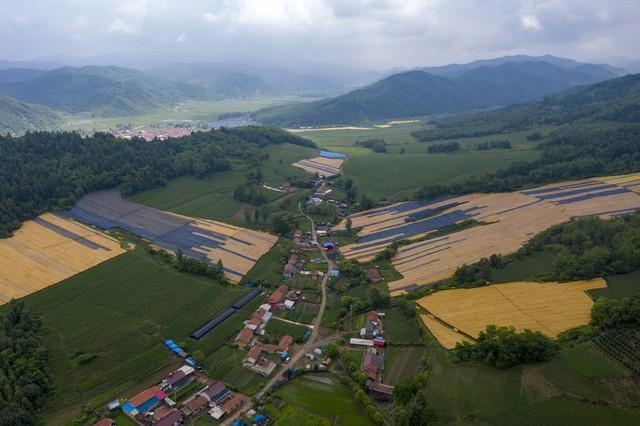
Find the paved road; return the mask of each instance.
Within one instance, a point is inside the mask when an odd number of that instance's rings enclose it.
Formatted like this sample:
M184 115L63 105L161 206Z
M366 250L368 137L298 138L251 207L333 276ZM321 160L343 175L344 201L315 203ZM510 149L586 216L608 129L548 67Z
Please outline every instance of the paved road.
M256 393L255 397L259 400L270 390L277 381L280 375L291 366L295 365L306 353L310 353L315 347L337 338L337 336L332 336L322 341L317 341L321 321L325 311L327 302L327 285L329 277L328 271L324 275L321 284L322 297L318 314L314 320L311 336L307 341L291 358L288 364L279 368L274 375L262 389ZM301 204L298 204L298 208L301 214L307 218L311 224L311 231L313 240L315 241L318 249L328 265L328 270L335 269L335 262L329 258L317 238L317 234L314 221L307 215L304 212ZM225 420L222 425L229 425L244 412L250 409L254 404L249 400L245 405L241 407Z

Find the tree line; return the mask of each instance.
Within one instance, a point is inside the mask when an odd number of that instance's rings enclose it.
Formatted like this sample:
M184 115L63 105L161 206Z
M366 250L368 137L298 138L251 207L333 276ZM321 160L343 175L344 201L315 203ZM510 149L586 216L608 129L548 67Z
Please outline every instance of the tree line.
M29 425L43 423L38 413L53 392L53 379L48 367L48 355L46 346L42 338L42 323L39 317L33 314L23 301L12 300L8 305L8 309L0 317L0 425Z
M93 191L119 187L125 195L163 185L170 179L185 175L201 177L213 172L226 170L239 165L256 165L265 158L260 148L270 144L290 143L305 146L313 146L312 142L275 128L254 126L244 128L212 130L205 132L195 132L188 136L148 142L141 138L119 139L110 134L98 133L85 138L75 132L32 132L20 137L0 136L0 237L7 237L25 221L49 210L70 208L83 195Z

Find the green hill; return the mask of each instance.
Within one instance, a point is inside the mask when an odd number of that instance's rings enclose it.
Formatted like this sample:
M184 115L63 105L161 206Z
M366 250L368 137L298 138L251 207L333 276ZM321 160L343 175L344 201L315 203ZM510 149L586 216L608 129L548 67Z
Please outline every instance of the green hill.
M259 121L287 126L315 126L335 124L348 124L469 111L529 101L558 91L615 77L613 73L602 67L598 73L592 69L597 66L565 68L543 61L527 61L523 62L506 62L495 65L487 65L469 69L452 76L439 76L418 70L393 75L366 87L334 98L303 104L273 107L259 111L256 115Z
M0 95L0 134L20 134L30 130L51 129L55 129L62 123L60 117L48 108L40 105L29 104L4 96Z
M42 73L36 73L31 78L17 79L0 85L0 92L25 102L36 103L69 113L88 112L103 116L113 116L144 113L164 105L183 99L201 99L205 97L201 88L190 84L175 82L154 77L138 71L117 67L86 66L78 68L65 67Z

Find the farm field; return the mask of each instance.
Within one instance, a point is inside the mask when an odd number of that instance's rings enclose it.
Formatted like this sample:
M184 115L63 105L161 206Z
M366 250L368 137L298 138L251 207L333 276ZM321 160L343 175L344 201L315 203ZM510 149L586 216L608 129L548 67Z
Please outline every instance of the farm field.
M48 213L26 222L10 238L0 239L0 305L14 298L19 298L37 291L77 274L125 252L118 241L96 230L53 214Z
M579 344L572 348L563 346L559 355L548 363L540 366L516 367L502 370L471 364L454 363L437 344L432 344L426 351L430 366L426 392L429 404L441 424L522 424L524 418L527 424L591 424L606 425L635 424L640 421L640 411L629 407L628 402L617 396L616 388L619 381L630 380L630 376L598 352L589 344Z
M578 281L567 283L548 283L520 282L490 285L478 288L445 290L418 299L417 304L441 321L469 336L476 337L490 324L501 326L512 326L520 331L526 329L537 331L551 337L556 337L563 332L587 324L590 320L593 301L584 291L606 287L606 283L602 278L588 281ZM439 325L434 325L434 320L423 314L423 319L428 328L432 329L435 337L442 340L443 346L451 348L451 336L441 332Z
M401 246L391 262L403 278L390 283L390 289L393 296L415 289L419 286L449 278L458 266L472 263L496 253L507 255L516 251L536 234L552 226L569 221L573 218L596 215L606 218L640 209L640 197L636 183L640 178L639 174L614 177L597 178L551 185L512 193L482 194L473 194L447 198L437 201L411 201L361 212L351 216L353 228L361 228L358 243L342 247L340 251L346 258L368 261L394 241L417 239L423 240ZM429 233L473 219L484 226L471 227L439 237L429 238Z
M302 407L312 412L326 416L331 416L335 419L333 424L354 426L365 425L371 425L370 421L363 411L352 398L351 390L337 382L328 375L321 375L309 377L299 377L276 391L275 395L285 401Z
M292 163L292 166L301 169L310 174L317 174L323 177L328 177L335 176L341 173L341 168L344 162L344 159L331 159L318 156L308 159L302 159Z
M65 214L73 219L109 230L119 228L124 229L149 241L156 246L172 252L180 249L185 255L214 265L221 259L225 274L231 281L238 282L275 243L278 239L273 235L206 219L202 219L165 212L123 200L116 190L92 193L82 198Z
M536 159L540 153L535 149L536 144L526 139L527 132L516 132L508 134L425 143L419 143L411 136L411 132L425 127L424 122L407 122L384 127L320 130L305 129L301 135L314 141L322 148L335 150L348 154L350 158L341 172L345 178L351 178L360 192L375 200L385 199L398 200L412 195L419 187L428 184L449 182L505 167L515 161L530 161ZM427 154L427 147L431 144L456 141L461 145L461 151L453 154ZM511 141L513 149L485 151L478 151L473 148L479 143L496 139L505 139ZM373 153L370 149L354 146L355 142L370 139L384 139L387 145L387 153Z
M179 273L141 253L128 252L55 285L26 297L26 302L43 318L47 342L51 355L51 367L56 380L57 394L47 409L53 424L65 423L80 413L80 403L90 402L96 407L124 394L131 387L145 385L147 378L169 367L173 359L161 344L166 337L179 342L185 341L189 333L242 295L244 290L224 287L211 280Z
M407 346L405 347L392 347L386 350L385 355L385 370L383 379L383 383L391 385L395 385L408 379L417 377L421 367L421 360L425 350L422 346Z

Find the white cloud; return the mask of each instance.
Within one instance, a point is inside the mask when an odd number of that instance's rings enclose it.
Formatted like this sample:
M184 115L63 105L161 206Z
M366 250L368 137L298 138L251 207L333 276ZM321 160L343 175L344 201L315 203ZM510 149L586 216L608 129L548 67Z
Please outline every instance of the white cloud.
M177 38L176 41L179 43L184 43L186 40L186 35L185 33L181 33Z
M524 15L520 17L520 23L522 27L523 28L527 30L539 31L542 30L542 26L540 22L536 16L534 15Z
M77 15L72 21L69 27L70 34L72 39L80 39L89 27L89 19L84 15Z
M135 34L136 30L125 21L119 18L112 21L107 28L109 32L116 33L124 35L128 35Z

